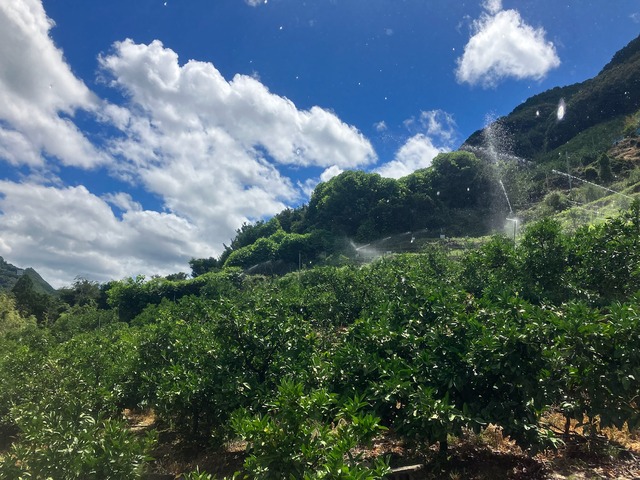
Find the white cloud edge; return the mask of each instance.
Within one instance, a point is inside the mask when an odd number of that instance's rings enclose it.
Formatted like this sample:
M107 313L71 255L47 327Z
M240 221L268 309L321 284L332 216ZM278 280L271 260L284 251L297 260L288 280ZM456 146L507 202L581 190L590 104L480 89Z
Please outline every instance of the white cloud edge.
M518 11L513 9L503 10L501 0L487 0L481 4L486 11L472 23L472 35L466 45L462 56L457 59L455 73L458 83L479 84L484 88L493 88L506 78L542 80L550 70L559 67L560 61L553 43L545 39L546 32L542 27L534 28L526 23Z

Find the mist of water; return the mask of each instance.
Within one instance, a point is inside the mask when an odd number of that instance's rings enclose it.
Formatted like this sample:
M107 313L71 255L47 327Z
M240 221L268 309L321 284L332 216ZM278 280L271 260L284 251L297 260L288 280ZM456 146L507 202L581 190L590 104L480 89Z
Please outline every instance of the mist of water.
M358 245L350 239L349 244L354 250L357 257L368 260L373 260L382 256L382 252L378 249L370 244Z
M494 163L498 161L498 160L508 162L515 163L527 166L534 164L530 161L512 154L501 152L495 149L495 147L491 148L469 145L464 145L459 148L461 149L473 153L480 157L487 158Z
M489 118L487 124L483 131L485 143L485 147L470 147L469 150L480 155L488 158L490 163L496 165L500 161L515 162L519 164L527 165L529 162L512 154L508 153L511 149L511 139L506 130L500 123ZM509 213L513 215L513 208L502 178L498 178L498 182L505 198L509 209Z
M517 164L528 166L533 165L533 162L509 153L500 152L494 148L481 147L474 145L462 145L459 150L465 150L474 154L479 157L488 159L490 162L495 163L499 160L504 162L519 163Z
M572 180L576 180L580 182L594 186L604 191L614 194L620 195L628 199L632 199L632 197L622 193L595 183L586 180L564 172L553 169L552 172L559 175L566 177Z
M356 243L351 238L348 242L355 254L356 258L363 262L367 262L374 261L383 256L391 252L413 251L417 251L417 247L416 240L424 237L429 230L425 228L423 229L396 234L361 245Z

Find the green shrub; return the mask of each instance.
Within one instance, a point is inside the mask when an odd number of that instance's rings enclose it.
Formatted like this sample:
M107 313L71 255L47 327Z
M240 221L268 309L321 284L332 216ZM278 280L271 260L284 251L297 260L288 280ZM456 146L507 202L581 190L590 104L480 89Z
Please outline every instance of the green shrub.
M301 384L285 380L280 385L276 399L268 405L269 411L264 415L252 415L246 410L237 412L231 420L235 431L248 441L248 455L244 466L249 479L278 479L289 478L312 479L373 480L382 478L390 471L387 463L380 458L369 465L362 459L362 453L356 453L355 448L369 442L384 429L378 424L379 419L370 414L362 413L366 403L357 397L348 401L333 415L336 404L335 396L322 389L306 394Z
M90 480L120 479L125 480L140 478L149 457L147 453L155 442L153 434L139 439L128 430L124 421L120 420L95 417L87 413L80 402L70 402L55 411L36 404L27 404L13 409L12 413L20 431L19 440L11 446L10 450L0 463L0 477L10 479L35 478L59 480L75 479Z

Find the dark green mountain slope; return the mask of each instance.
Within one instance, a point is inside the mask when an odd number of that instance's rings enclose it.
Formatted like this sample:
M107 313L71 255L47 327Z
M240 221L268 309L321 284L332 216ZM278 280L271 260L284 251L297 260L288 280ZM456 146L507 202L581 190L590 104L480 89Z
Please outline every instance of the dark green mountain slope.
M50 285L32 268L21 269L7 262L0 256L0 291L10 291L18 281L20 277L24 275L29 277L32 281L34 292L55 295L56 293L55 289Z
M496 121L512 136L512 153L523 158L536 160L542 155L559 147L580 133L594 126L632 114L640 108L640 36L617 53L595 78L569 86L555 88L532 97L517 107L508 115ZM485 141L482 130L478 130L468 138L464 145L481 146ZM559 120L557 114L561 99L566 103L564 119Z

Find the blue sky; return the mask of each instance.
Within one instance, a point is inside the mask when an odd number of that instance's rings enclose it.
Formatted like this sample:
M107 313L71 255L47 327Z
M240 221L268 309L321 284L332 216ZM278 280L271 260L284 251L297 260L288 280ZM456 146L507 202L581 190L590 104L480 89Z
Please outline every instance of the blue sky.
M506 114L533 94L593 77L624 46L640 33L640 0L479 0L475 1L427 0L115 0L109 2L57 0L0 0L0 256L21 267L32 266L56 287L70 283L77 274L99 282L140 274L149 275L188 271L188 259L218 255L241 223L271 216L286 207L306 203L315 185L347 169L361 169L396 178L428 165L437 153L454 149L491 118Z

